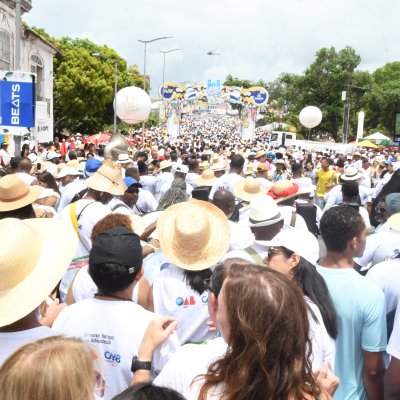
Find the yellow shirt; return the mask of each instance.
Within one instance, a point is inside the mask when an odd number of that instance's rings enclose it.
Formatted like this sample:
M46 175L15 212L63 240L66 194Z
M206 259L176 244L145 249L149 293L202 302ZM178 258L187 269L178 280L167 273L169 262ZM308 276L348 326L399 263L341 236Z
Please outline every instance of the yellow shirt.
M326 185L333 186L334 183L335 171L333 170L324 171L323 169L319 169L316 175L318 179L317 186L316 195L319 197L323 197L326 193L330 191L331 187L327 188Z

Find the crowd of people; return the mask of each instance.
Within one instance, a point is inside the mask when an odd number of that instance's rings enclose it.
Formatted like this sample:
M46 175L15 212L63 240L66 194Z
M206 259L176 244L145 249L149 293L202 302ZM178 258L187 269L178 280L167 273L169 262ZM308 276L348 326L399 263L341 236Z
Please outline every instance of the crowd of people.
M400 193L400 160L395 152L359 150L344 155L335 151L317 152L296 146L272 148L260 131L252 141L241 141L238 124L230 117L203 114L184 118L179 138L172 139L157 129L132 139L130 149L115 160L104 158L105 143L91 144L80 135L34 147L27 142L19 155L9 155L7 142L2 143L0 153L0 230L2 245L0 268L0 400L45 399L126 399L321 400L400 399Z

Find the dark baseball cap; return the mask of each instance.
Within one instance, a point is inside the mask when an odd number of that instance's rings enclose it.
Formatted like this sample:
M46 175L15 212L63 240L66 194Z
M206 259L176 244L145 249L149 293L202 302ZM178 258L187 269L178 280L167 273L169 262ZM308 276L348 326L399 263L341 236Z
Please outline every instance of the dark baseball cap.
M138 272L142 266L142 249L138 235L127 229L122 227L115 227L98 234L95 240L93 241L89 256L89 265L113 263L126 266L130 274Z

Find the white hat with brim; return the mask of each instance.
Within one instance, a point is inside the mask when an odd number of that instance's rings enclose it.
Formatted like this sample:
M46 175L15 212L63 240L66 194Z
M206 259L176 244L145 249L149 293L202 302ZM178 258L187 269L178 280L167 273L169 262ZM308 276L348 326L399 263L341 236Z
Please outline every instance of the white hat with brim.
M15 210L26 206L32 203L39 198L44 188L37 185L33 186L28 186L17 176L19 175L11 174L0 178L0 212ZM3 242L3 248L5 243L7 242Z
M196 180L197 185L200 186L213 186L217 179L215 176L214 171L210 169L207 169L202 172L202 174Z
M222 163L218 163L218 164L211 165L213 166L211 167L214 172L219 171L225 171L226 169L226 168Z
M122 178L121 166L117 163L113 162L107 160L93 175L86 180L87 187L93 190L100 192L105 192L114 195L118 196L122 196L125 192L127 188Z
M281 231L274 237L270 243L270 247L284 247L291 251L298 254L313 265L316 264L319 258L319 245L318 241L315 236L308 231L294 228L295 229L286 229Z
M168 160L164 160L162 161L161 161L160 165L159 170L162 170L167 168L172 167L172 162Z
M218 208L211 203L199 200L191 200L173 205L167 208L158 219L157 228L157 234L163 254L174 265L185 270L194 271L199 271L211 267L221 260L222 256L228 251L230 240L230 229L228 221L224 213Z
M234 190L234 195L238 198L246 202L250 202L254 198L258 196L266 195L267 189L261 185L259 181L255 179L244 179L240 181L235 185Z
M55 287L66 270L75 253L78 240L76 232L63 222L53 219L34 219L22 220L11 218L7 218L0 221L0 240L8 245L2 247L0 254L0 326L6 326L24 317L37 308Z
M264 196L259 196L254 198L250 201L249 212L249 216L247 220L242 223L250 227L263 227L272 225L277 223L283 220L283 217L280 211L278 206L272 197L266 195Z
M78 170L74 168L66 166L64 166L61 170L55 177L55 179L59 179L63 178L67 176L77 176L80 174Z
M345 172L340 175L340 179L344 181L353 181L358 179L361 178L362 174L354 167L348 167Z

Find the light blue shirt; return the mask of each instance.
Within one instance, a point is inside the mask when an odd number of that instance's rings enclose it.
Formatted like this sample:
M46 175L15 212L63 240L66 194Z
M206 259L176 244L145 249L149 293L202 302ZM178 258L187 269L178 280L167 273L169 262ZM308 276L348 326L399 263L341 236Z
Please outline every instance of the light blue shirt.
M336 356L334 372L340 378L340 385L334 396L334 400L368 400L363 381L363 350L370 352L385 352L387 341L385 299L383 293L375 284L359 274L353 268L339 269L317 266L317 270L323 277L327 285L337 313L339 333L336 342Z

